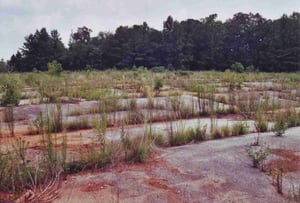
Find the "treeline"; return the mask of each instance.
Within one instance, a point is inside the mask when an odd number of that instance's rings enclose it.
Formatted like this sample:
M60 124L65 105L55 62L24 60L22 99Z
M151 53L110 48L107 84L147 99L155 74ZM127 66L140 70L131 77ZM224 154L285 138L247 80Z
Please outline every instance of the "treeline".
M47 64L54 60L58 61L62 66L64 70L73 70L94 69L101 70L109 68L126 69L142 66L149 68L162 66L167 69L202 70L224 70L230 67L234 62L239 62L245 66L262 71L271 71L276 72L300 70L300 13L295 12L289 16L285 15L275 20L264 19L260 14L253 14L237 13L230 19L224 22L217 20L217 13L200 20L190 19L179 22L175 20L170 16L163 22L163 30L161 31L151 28L145 22L141 25L125 26L118 27L114 33L101 32L95 37L91 37L92 30L84 26L77 29L77 31L71 34L68 48L65 47L57 30L52 30L49 35L45 27L26 37L23 47L8 61L7 67L12 70L17 71L47 70Z

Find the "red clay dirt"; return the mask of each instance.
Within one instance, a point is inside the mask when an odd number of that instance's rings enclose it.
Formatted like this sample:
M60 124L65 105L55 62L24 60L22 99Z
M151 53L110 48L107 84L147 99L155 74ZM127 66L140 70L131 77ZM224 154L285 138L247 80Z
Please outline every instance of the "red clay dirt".
M127 203L152 202L194 202L205 203L234 202L238 203L242 202L253 203L259 202L268 203L281 203L287 201L288 190L290 181L287 176L283 176L285 184L283 196L279 195L272 183L272 178L259 170L252 167L252 163L246 152L247 146L252 142L256 134L231 138L220 140L215 140L194 144L177 147L157 149L144 164L124 163L106 168L100 171L86 172L70 176L67 179L62 185L60 198L54 201L57 203L76 202L94 203L99 202L123 202ZM299 146L300 138L299 134L300 128L293 128L288 130L283 138L274 137L272 133L261 134L261 141L270 144L276 157L281 156L294 161L300 150ZM287 171L285 175L290 174Z
M300 156L295 154L295 152L291 150L285 149L272 149L272 154L279 156L279 158L271 160L265 167L266 170L272 173L272 172L276 172L282 169L283 173L294 172L300 172Z

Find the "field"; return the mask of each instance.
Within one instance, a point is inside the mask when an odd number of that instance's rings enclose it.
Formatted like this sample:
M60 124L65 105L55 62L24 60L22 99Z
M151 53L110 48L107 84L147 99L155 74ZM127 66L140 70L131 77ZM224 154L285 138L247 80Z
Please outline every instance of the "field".
M0 96L2 103L0 110L0 199L37 202L203 202L278 202L293 201L300 202L300 145L300 109L300 73L256 73L214 72L166 71L152 72L140 67L133 71L108 70L104 71L64 72L59 76L46 73L0 74Z

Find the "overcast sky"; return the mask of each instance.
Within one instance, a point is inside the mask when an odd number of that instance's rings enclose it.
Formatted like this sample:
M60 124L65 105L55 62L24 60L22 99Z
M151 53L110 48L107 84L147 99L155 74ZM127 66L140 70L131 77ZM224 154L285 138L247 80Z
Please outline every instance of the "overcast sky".
M294 11L300 12L300 0L0 0L0 58L8 59L23 45L25 36L35 32L36 29L46 27L49 33L53 29L57 29L61 36L65 45L68 43L69 37L72 30L76 31L77 27L86 26L93 30L92 35L96 35L99 31L109 31L114 32L119 25L127 25L140 24L146 20L149 26L161 30L163 22L169 14L175 19L179 21L189 18L200 19L214 13L218 13L218 19L224 21L238 12L255 13L259 12L264 18L275 19L281 17L283 13L290 14Z

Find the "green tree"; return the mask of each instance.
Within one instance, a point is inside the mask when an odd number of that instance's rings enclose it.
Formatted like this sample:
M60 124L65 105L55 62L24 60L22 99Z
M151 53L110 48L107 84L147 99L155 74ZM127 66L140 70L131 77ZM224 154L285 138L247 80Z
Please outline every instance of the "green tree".
M65 48L57 31L58 30L52 30L50 36L45 27L40 30L36 30L36 32L25 37L25 41L23 46L17 54L12 56L9 64L14 67L14 70L19 71L32 71L35 67L35 69L43 71L47 71L47 62L55 60L60 61L63 56L65 52Z

